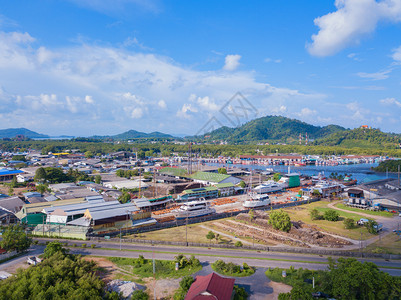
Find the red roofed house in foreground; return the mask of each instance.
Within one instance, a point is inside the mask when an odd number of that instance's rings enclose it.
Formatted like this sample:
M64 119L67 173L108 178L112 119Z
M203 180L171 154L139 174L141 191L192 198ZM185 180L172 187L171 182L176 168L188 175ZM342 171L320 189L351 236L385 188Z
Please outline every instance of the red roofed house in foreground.
M184 300L205 300L209 299L218 300L231 300L234 294L233 290L235 279L225 278L220 276L215 273L212 273L206 276L197 276L194 283L191 286Z

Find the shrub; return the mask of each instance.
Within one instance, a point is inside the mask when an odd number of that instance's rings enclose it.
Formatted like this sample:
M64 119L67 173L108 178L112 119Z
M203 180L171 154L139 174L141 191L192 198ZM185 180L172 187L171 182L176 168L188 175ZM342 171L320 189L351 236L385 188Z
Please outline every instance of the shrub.
M142 290L137 290L135 291L134 291L131 297L132 300L147 300L149 299L149 295L145 292Z
M73 245L72 243L72 247L77 247L77 244L75 242Z
M355 221L351 218L346 218L344 221L344 225L346 229L351 229L355 228Z
M317 209L316 208L312 210L311 209L310 214L311 220L320 220L322 217Z
M236 247L242 247L243 245L241 241L237 241L235 244Z
M87 244L85 243L81 245L82 248L86 248L87 246Z
M366 224L367 225L365 225L369 233L373 234L377 234L378 233L376 228L377 228L378 223L377 222L373 220L369 220Z
M91 247L92 249L96 247L96 245L95 244L91 244Z
M186 275L188 276L184 276L180 282L180 287L183 291L187 292L192 284L195 280L194 279L192 276Z
M325 210L323 218L328 221L330 221L335 222L339 220L339 216L338 212L332 209L330 209L326 211Z
M291 223L289 215L284 211L281 209L277 211L272 211L269 216L269 224L275 229L287 232L289 232L291 228Z

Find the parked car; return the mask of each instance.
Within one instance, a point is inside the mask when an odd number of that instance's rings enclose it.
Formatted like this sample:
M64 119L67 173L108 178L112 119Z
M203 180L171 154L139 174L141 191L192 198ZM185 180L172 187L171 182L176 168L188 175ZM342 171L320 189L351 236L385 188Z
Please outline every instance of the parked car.
M360 225L364 225L370 221L367 219L361 218L358 222L357 220L357 224Z
M42 260L38 257L28 257L27 259L27 263L31 265L35 265L41 262Z

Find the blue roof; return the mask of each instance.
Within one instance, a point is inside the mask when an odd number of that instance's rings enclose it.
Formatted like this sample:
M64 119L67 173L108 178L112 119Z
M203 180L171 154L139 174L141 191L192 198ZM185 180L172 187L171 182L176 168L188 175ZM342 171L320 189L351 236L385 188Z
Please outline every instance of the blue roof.
M0 169L0 176L10 175L14 175L24 173L23 171L19 170L14 170L4 169Z

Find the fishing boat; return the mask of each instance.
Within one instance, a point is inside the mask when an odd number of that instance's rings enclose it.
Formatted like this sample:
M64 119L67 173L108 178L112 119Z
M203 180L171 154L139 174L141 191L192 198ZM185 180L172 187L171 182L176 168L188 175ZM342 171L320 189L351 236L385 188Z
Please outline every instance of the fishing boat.
M200 199L200 200L183 203L178 209L172 211L172 212L176 219L192 218L197 217L208 215L216 212L217 211L213 208L209 206L211 205L203 198Z
M266 206L270 204L271 202L268 195L266 194L262 194L250 193L249 195L248 193L248 198L244 201L243 206L246 208L254 208Z

